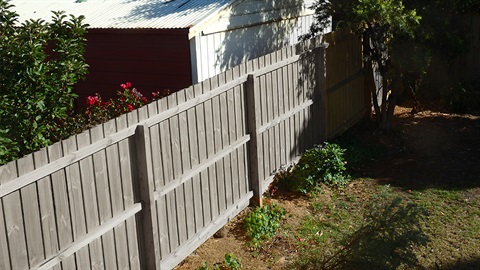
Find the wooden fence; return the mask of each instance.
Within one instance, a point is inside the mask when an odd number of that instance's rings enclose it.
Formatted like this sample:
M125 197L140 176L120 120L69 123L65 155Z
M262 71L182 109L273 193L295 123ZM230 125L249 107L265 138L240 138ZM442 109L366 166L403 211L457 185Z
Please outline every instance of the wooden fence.
M320 39L290 47L251 61L201 83L175 93L165 98L20 159L0 167L0 269L171 269L249 204L252 197L258 199L268 186L274 174L280 167L293 161L308 148L339 132L353 123L367 106L360 74L361 65L344 64L360 57L357 44L345 36L343 40L335 42L326 50ZM329 65L343 75L329 74Z

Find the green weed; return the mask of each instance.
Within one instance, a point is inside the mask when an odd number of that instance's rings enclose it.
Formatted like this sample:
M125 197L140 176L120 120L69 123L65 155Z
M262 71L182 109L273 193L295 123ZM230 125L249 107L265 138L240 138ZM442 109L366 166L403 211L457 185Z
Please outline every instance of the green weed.
M276 231L280 226L280 222L286 213L285 209L275 204L269 204L262 207L257 207L247 214L245 218L245 229L251 243L253 247L258 247L261 241L270 239L274 234L275 236Z
M200 266L198 270L218 270L222 269L237 270L242 269L241 259L234 257L236 256L232 253L226 253L223 262L220 264L215 264L211 269L206 262L203 262L202 266Z

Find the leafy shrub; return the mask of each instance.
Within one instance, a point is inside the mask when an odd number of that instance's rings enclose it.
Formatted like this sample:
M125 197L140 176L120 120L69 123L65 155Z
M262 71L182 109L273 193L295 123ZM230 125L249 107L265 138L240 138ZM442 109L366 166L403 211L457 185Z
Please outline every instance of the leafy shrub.
M261 241L270 239L271 237L275 235L276 231L280 226L280 222L286 213L285 209L273 203L274 204L267 204L262 207L257 207L247 214L245 218L245 227L247 235L250 239L251 243L254 247L258 247Z
M36 150L51 143L52 134L56 131L57 121L65 118L73 107L73 102L77 95L73 91L74 85L87 74L87 66L84 60L86 26L83 22L83 17L66 16L63 12L53 12L52 22L48 23L42 20L31 20L23 23L18 27L18 14L10 9L14 8L6 1L0 0L0 57L1 61L0 70L0 163L4 163Z
M291 177L287 177L287 180L292 182L294 190L307 193L317 187L321 182L330 186L343 186L349 182L349 177L346 173L346 162L344 159L345 150L336 144L324 143L323 145L312 148L306 151L304 155L300 159L297 165L293 169L291 173Z

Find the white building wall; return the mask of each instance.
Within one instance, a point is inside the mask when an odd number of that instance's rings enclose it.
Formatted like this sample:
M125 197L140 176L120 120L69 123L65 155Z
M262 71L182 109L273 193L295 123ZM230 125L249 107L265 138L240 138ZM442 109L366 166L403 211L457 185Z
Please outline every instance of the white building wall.
M241 63L258 57L280 49L286 46L297 43L300 36L308 32L313 19L313 15L307 15L296 18L281 21L266 23L253 23L253 26L242 27L231 30L217 31L213 28L210 32L206 31L199 32L196 36L191 39L192 69L194 83L196 83L218 74Z

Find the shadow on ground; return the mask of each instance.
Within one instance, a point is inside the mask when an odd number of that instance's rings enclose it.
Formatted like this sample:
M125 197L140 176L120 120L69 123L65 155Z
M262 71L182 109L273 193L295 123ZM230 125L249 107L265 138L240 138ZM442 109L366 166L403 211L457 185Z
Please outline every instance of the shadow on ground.
M366 168L356 164L360 168L352 168L362 176L377 179L380 183L389 184L411 190L420 190L432 187L447 189L460 189L476 187L480 187L480 117L471 115L456 115L427 111L412 115L409 108L399 107L397 111L392 130L385 134L375 129L375 124L367 121L356 127L341 139L347 149L353 147L353 158L374 160L373 165Z

